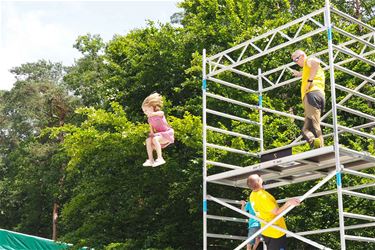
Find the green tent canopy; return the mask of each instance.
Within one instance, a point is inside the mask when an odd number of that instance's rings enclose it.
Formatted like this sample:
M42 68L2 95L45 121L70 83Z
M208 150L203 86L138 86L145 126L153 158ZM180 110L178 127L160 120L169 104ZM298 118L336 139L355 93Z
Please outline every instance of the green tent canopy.
M56 242L52 240L35 236L28 235L20 233L10 231L2 229L0 229L0 250L56 250L67 249L72 245L64 243Z

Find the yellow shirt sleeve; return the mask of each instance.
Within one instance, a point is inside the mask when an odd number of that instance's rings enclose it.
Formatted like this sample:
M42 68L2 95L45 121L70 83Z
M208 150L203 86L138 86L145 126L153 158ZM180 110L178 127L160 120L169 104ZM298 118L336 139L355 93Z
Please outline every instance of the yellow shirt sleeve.
M258 194L252 197L251 198L251 202L254 203L254 210L259 212L270 213L276 208L277 208L277 204L276 203L267 193L263 192L258 192Z

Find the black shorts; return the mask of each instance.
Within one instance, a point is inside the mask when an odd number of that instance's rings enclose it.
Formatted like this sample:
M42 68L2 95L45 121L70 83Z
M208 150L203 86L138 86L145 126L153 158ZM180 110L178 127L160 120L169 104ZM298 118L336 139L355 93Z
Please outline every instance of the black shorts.
M315 108L321 110L321 114L323 114L325 106L325 97L323 93L324 92L318 91L311 91L306 94L307 99L309 104Z
M267 247L267 250L286 250L286 235L281 236L283 237L277 238L273 238L262 235L264 239L264 241Z

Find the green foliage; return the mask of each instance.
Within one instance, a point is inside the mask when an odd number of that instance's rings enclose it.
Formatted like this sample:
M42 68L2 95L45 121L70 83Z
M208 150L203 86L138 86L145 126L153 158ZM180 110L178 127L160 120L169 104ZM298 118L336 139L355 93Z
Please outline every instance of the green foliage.
M139 121L143 116L140 108L142 100L152 92L156 90L170 101L170 105L184 107L179 114L182 115L187 110L193 110L184 104L190 100L192 94L198 95L199 89L196 85L192 86L182 85L186 76L184 70L190 62L189 51L185 51L184 44L184 39L180 29L174 27L169 24L160 24L158 28L154 23L150 22L148 26L144 29L134 30L125 36L115 36L113 40L109 42L106 48L106 59L108 62L108 69L110 73L110 81L106 91L113 90L116 94L113 99L123 104L126 112L132 120Z
M148 124L133 123L128 120L122 107L117 103L111 103L111 108L109 112L102 109L86 108L77 109L77 113L85 117L84 121L78 126L67 125L63 127L48 130L53 138L63 132L65 136L63 145L70 159L67 170L67 183L76 183L72 190L71 199L63 206L62 221L66 233L63 239L67 241L80 243L81 239L86 239L84 243L91 246L100 247L120 239L129 243L119 244L124 249L134 249L133 247L145 249L157 246L162 247L167 243L174 248L186 246L192 242L198 229L196 217L199 210L196 206L199 192L200 177L196 169L201 160L191 160L199 157L196 150L201 147L200 137L201 131L201 121L199 117L195 117L188 113L182 118L170 117L170 124L175 130L177 140L175 144L164 150L164 156L167 161L166 167L153 169L142 167L142 163L146 157L144 142L149 129ZM171 237L181 224L191 229L181 234ZM188 194L196 193L195 198ZM179 148L178 152L175 147Z
M79 36L74 44L74 48L78 49L84 56L76 61L76 65L72 67L67 67L67 73L64 77L64 81L69 88L74 91L75 95L80 96L84 105L102 105L104 100L111 98L111 94L106 90L105 85L107 77L107 71L103 54L104 46L105 45L100 36L88 34L85 36Z
M18 81L16 85L23 83L34 81L35 82L48 82L61 83L64 73L64 66L60 63L53 63L49 61L48 62L44 60L40 60L35 63L27 63L23 64L19 67L11 68L10 72L14 74L17 81Z
M0 148L2 157L0 175L1 210L0 219L2 227L27 233L50 237L51 233L50 226L53 203L57 200L63 200L65 196L65 191L59 184L64 177L63 168L67 161L67 155L62 151L58 140L49 141L42 137L38 137L43 129L47 127L60 126L66 122L72 122L72 112L79 104L79 100L73 96L69 96L68 92L62 83L63 69L60 63L54 64L43 61L25 64L12 70L18 80L12 90L2 93L1 124L1 139L3 143Z
M37 235L46 236L51 237L50 225L53 200L61 195L57 185L60 177L60 167L66 160L65 155L61 155L57 145L49 144L44 144L34 141L29 141L22 144L8 156L7 170L2 175L2 181L0 182L1 198L1 211L0 220L3 227L22 232Z

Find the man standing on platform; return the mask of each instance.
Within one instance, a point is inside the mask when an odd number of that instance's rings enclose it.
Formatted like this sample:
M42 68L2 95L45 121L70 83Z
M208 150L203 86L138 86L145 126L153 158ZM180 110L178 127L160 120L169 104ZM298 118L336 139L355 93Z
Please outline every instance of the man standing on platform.
M253 174L248 177L247 181L247 185L251 188L250 201L253 206L255 212L257 216L267 222L269 222L275 218L278 215L291 206L296 206L300 204L299 200L295 198L288 200L283 206L279 207L274 197L263 188L263 181L261 177L257 174ZM269 227L261 233L266 244L268 250L286 250L286 237L285 233L280 231L277 228ZM274 223L274 225L282 228L287 229L284 218L282 217ZM261 227L265 227L265 224L261 222Z
M294 76L302 77L301 92L301 96L304 109L304 125L302 129L302 133L307 142L310 144L311 148L315 148L324 147L324 142L320 122L321 114L323 113L325 102L325 95L324 91L325 87L325 77L324 72L320 65L320 60L316 58L308 58L303 50L296 50L291 56L293 61L298 65L303 68L302 72L296 71L292 72Z

